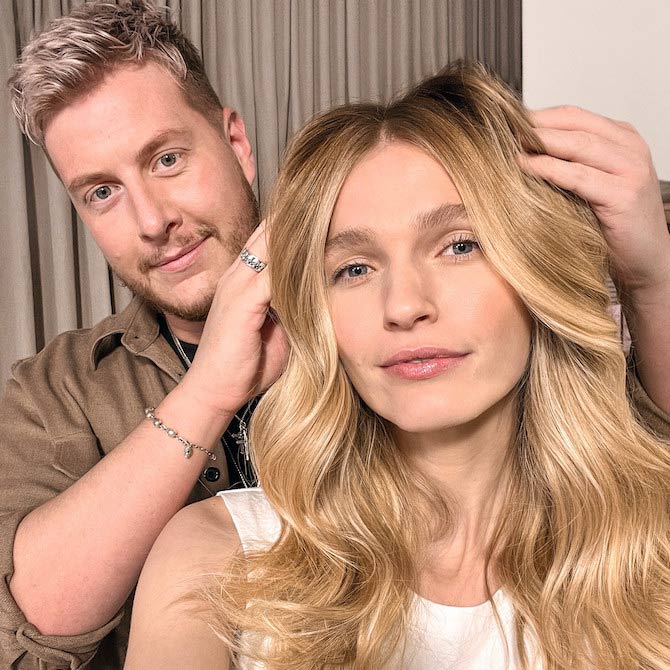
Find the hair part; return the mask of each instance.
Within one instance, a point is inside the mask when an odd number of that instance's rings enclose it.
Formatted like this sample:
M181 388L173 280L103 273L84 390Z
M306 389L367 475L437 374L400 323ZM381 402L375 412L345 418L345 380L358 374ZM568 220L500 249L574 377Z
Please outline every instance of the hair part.
M152 62L164 68L179 85L188 104L215 125L221 126L221 103L206 75L201 57L193 45L166 16L166 12L155 8L143 0L130 0L119 5L98 2L86 4L51 23L49 27L30 41L23 50L20 58L12 68L8 82L11 92L13 110L25 135L34 143L44 147L44 136L47 125L58 112L99 85L109 74L122 67L136 67Z

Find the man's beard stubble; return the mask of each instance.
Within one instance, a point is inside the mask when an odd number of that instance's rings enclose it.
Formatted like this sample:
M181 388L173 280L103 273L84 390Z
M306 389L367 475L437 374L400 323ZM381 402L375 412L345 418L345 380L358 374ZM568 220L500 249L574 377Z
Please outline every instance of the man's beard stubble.
M145 279L151 268L160 263L163 252L157 252L154 256L142 259L139 264L139 278L125 277L118 273L114 267L111 268L123 284L129 288L134 295L142 297L156 312L167 313L188 321L205 321L210 310L216 288L215 286L194 297L188 304L173 302L162 298L153 291ZM260 221L260 212L255 196L245 177L240 174L241 185L244 191L244 200L240 211L229 222L224 231L208 223L199 223L195 233L187 238L175 238L181 248L210 236L218 241L231 255L231 259L235 259L240 253L249 237ZM221 268L222 273L228 268Z

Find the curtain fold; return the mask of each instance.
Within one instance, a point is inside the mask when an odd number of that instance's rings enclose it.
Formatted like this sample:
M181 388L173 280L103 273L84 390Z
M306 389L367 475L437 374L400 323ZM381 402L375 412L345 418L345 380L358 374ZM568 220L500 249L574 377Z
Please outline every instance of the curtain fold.
M26 164L25 147L16 124L11 121L12 113L9 99L7 94L0 96L0 145L3 149L0 165L0 220L2 224L0 254L0 302L2 306L0 349L5 358L29 355L42 342L36 339L36 324L39 320L33 300L33 284L39 281L39 268L31 268L31 262L35 249L35 229L26 180ZM0 55L3 64L14 59L21 38L15 21L14 8L6 4L0 4L0 25L2 29L2 38L0 42ZM2 361L5 366L10 361Z
M308 119L329 107L351 101L385 99L458 57L479 58L519 90L521 78L521 0L167 0L167 10L202 54L208 74L224 105L232 106L243 116L259 169L255 190L264 204L275 177L286 142ZM131 295L111 274L102 255L73 210L63 188L42 153L22 138L11 111L6 91L0 94L0 138L4 149L0 164L0 219L3 231L0 252L0 297L3 315L0 337L0 383L7 379L12 361L32 354L57 334L71 328L86 327L126 305ZM0 72L6 82L8 70L33 31L40 31L52 20L83 4L84 0L4 0L0 5Z

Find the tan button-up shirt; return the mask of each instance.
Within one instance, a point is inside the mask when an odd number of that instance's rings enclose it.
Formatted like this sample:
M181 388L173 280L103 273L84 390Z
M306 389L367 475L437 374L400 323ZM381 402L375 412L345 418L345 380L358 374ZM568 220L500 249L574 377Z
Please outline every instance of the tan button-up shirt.
M92 467L127 436L142 420L144 407L157 406L184 374L182 366L167 342L160 336L156 315L137 297L121 314L107 318L92 329L69 332L58 336L39 354L16 364L0 407L0 669L45 670L88 668L95 670L120 670L123 664L128 638L130 600L108 625L85 634L65 637L43 635L27 621L12 597L8 585L13 573L12 547L16 530L21 520L31 511L63 491ZM670 438L670 417L653 404L632 373L630 388L633 400L648 425L661 435ZM220 490L226 478L216 483L198 481L189 502L201 499ZM219 444L216 452L220 463L227 462Z
M91 329L68 332L57 337L39 354L15 364L0 406L0 669L43 670L86 667L95 670L118 670L122 667L128 640L130 600L107 626L82 635L62 637L41 635L26 619L11 596L8 585L13 573L13 542L18 525L28 513L65 490L125 438L144 419L144 408L158 405L184 374L183 366L167 342L160 335L156 315L141 299L135 298L122 313L106 319ZM208 497L225 486L226 476L211 484L201 477L191 494L189 503ZM219 463L227 463L219 443L215 450Z

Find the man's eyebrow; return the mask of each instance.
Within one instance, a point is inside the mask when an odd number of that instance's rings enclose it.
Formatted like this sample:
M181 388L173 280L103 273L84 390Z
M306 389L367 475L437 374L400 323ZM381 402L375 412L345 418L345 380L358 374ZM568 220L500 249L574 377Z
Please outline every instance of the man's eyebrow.
M108 173L99 172L95 173L91 173L80 176L74 179L67 185L68 193L75 194L83 188L96 183L100 183L110 181L110 176Z
M192 133L188 128L177 127L161 131L156 135L136 153L136 161L141 164L145 162L168 141L181 140L191 141ZM67 190L71 193L76 193L84 187L98 183L102 183L112 179L109 173L103 172L96 172L79 176L72 180L67 186Z
M141 164L147 161L157 151L165 144L169 141L180 140L190 141L192 137L192 132L187 128L172 128L160 132L137 152L136 157L137 162Z
M415 226L419 231L440 226L448 226L467 221L467 215L464 205L459 204L445 204L433 209L422 212L413 218L410 225ZM374 237L374 232L367 228L346 229L331 238L326 243L324 253L328 255L337 249L349 249L370 244Z

